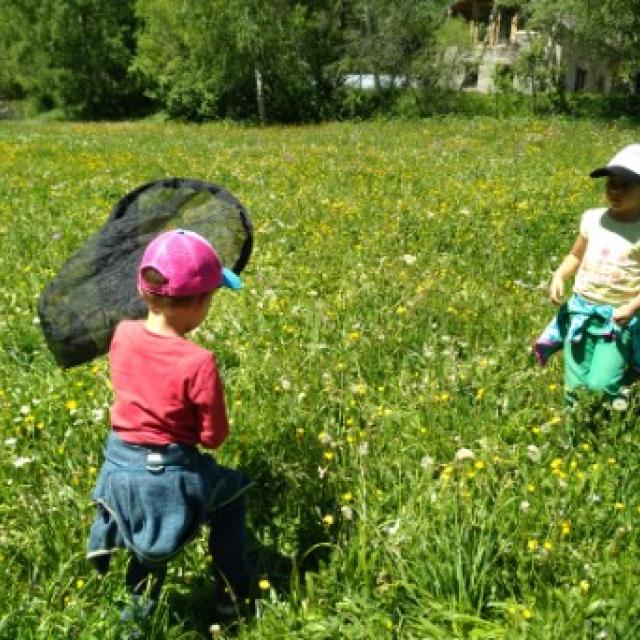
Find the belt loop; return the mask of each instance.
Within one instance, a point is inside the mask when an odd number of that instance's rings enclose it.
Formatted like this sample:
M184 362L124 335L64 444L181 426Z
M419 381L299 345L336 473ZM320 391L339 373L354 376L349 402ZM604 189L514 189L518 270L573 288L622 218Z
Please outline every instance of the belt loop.
M164 463L164 456L159 452L151 451L147 453L146 459L147 463L146 466L147 470L153 473L158 473L163 472L165 468Z

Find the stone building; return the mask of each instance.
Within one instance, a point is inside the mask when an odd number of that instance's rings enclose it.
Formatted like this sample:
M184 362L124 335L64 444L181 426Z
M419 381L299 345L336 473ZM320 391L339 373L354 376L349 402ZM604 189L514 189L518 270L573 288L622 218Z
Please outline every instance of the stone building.
M456 81L457 86L465 90L475 90L481 92L491 92L495 85L496 72L512 77L515 86L526 91L528 87L520 85L511 68L521 52L529 46L536 33L527 29L526 19L517 9L509 7L497 7L492 0L457 0L451 7L450 16L462 18L469 23L472 52L465 61L465 71ZM606 61L594 62L576 45L561 45L549 42L549 54L554 62L562 69L562 81L566 90L570 92L584 91L606 93L612 90L616 71L615 67Z

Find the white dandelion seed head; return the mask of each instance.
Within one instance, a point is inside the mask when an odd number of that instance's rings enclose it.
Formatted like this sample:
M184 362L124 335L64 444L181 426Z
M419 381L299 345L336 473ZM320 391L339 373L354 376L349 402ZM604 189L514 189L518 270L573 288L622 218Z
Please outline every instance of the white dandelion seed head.
M396 535L400 527L400 520L397 518L394 522L384 527L383 529L388 535L392 536Z
M464 447L457 450L455 454L455 461L458 462L473 460L475 459L475 453L470 449Z
M33 461L33 459L28 457L22 456L20 456L13 459L13 466L16 468L20 468L24 466L25 466Z
M433 469L434 465L434 459L430 456L428 455L424 455L420 461L420 465L425 471L429 471Z
M628 402L625 398L619 397L612 400L611 407L615 410L621 412L626 411L628 407Z
M353 510L350 506L346 505L341 506L341 511L342 517L346 520L351 521L353 518Z
M535 445L527 445L527 455L530 461L534 463L540 462L541 458L541 453L539 448Z

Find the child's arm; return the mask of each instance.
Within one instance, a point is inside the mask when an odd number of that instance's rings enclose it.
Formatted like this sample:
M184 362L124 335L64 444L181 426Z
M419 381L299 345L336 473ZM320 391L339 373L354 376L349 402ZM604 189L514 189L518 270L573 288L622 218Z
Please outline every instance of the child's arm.
M615 309L613 313L613 318L616 323L621 326L625 326L640 310L640 294L639 294L629 302Z
M219 447L226 438L229 431L228 421L224 399L224 393L222 381L218 372L213 355L211 355L199 369L190 394L197 411L197 426L199 437L199 444L206 448L213 449Z
M552 302L556 304L560 304L564 296L564 280L574 275L581 263L587 247L587 238L579 234L569 254L567 254L560 265L553 274L549 289L549 297Z

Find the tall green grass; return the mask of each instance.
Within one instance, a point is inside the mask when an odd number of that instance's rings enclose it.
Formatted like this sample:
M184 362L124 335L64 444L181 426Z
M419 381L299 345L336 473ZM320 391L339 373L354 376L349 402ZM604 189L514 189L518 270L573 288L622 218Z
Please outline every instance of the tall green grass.
M255 588L258 616L223 628L218 637L267 638L626 638L636 636L639 508L635 412L595 417L589 407L568 418L562 412L561 361L540 370L529 357L530 344L554 312L545 300L549 273L572 244L582 209L602 203L601 185L586 176L622 146L639 138L638 129L568 121L442 119L409 123L335 124L312 127L258 129L226 125L0 123L0 447L0 638L119 638L118 605L124 598L121 557L106 578L98 578L84 559L85 540L93 514L89 498L108 427L108 372L104 359L64 372L55 367L36 324L36 301L42 289L78 245L104 222L116 199L145 181L170 175L196 177L224 185L247 205L255 226L255 252L244 276L246 287L240 295L217 294L209 318L193 338L216 352L225 380L233 433L217 454L222 463L242 467L258 482L250 501L250 521L258 563ZM152 638L209 638L210 584L204 542L200 539L173 563L161 605L145 633Z

